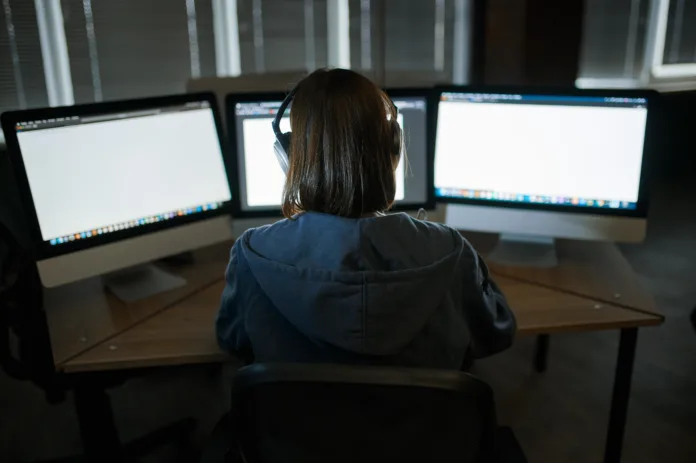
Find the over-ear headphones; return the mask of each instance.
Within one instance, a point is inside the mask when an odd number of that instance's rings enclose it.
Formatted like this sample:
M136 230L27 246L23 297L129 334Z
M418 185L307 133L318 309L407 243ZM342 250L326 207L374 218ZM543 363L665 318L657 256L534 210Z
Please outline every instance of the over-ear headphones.
M297 87L294 87L281 104L272 123L273 130L276 138L274 145L274 151L283 172L287 174L289 167L289 160L291 132L282 132L280 128L281 121L296 92ZM394 110L395 117L389 120L393 134L393 140L392 153L397 156L401 156L402 146L402 133L401 128L398 123L398 109L390 99L390 102Z
M274 145L274 150L279 163L284 173L287 174L289 167L289 160L290 146L291 132L282 132L280 128L281 121L287 108L291 102L298 87L295 87L286 97L278 109L276 116L272 123L273 130L276 138Z

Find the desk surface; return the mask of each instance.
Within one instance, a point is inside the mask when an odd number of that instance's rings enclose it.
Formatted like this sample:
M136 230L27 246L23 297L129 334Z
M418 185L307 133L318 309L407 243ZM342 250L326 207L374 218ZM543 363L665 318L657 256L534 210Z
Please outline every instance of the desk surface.
M229 358L217 348L214 332L214 320L224 283L222 278L228 254L229 243L197 252L195 265L173 271L189 279L189 286L135 304L125 305L110 295L105 295L97 281L85 282L76 287L51 294L47 310L56 368L68 372L104 370L224 361ZM536 269L490 266L497 282L505 293L517 317L519 335L529 334L588 331L659 325L664 318L655 310L651 296L644 291L638 278L618 249L611 244L562 241L558 244L559 266L551 269ZM479 235L469 237L483 255L495 244L495 238ZM79 301L77 293L83 293Z
M545 287L557 291L565 292L645 313L649 315L663 316L656 310L653 298L644 288L643 284L617 246L611 243L569 240L557 240L556 247L559 262L557 267L545 268L514 267L492 264L488 265L494 275L507 277L512 279ZM485 234L466 235L479 252L485 257L497 243L497 236Z
M52 288L44 290L44 303L55 365L59 366L130 329L191 297L205 288L221 281L229 256L230 243L225 243L194 252L195 265L185 265L165 268L172 273L184 277L188 282L186 286L133 303L124 303L109 292L105 292L101 278L94 278L56 288Z

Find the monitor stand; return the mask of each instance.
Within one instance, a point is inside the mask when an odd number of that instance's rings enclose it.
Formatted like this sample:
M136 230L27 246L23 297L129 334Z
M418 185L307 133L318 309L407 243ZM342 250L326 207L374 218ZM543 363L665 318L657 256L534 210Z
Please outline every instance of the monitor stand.
M553 267L558 265L554 239L550 237L531 235L509 234L502 233L498 243L488 256L487 261L501 265L509 266L532 267L546 268Z
M152 264L144 264L146 265L137 266L106 275L104 275L103 280L106 287L111 292L119 299L124 302L129 303L150 297L156 294L164 292L185 286L187 282L185 279L167 272Z

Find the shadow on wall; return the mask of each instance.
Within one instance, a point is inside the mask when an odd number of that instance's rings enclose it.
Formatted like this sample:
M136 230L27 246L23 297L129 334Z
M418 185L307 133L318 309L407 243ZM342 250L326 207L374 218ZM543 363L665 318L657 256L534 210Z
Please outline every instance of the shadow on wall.
M30 244L29 236L21 205L19 201L19 196L13 173L10 166L9 157L4 144L0 144L0 221L7 226L17 239L22 246L28 248Z
M662 93L658 116L658 138L652 164L655 170L655 174L661 177L679 177L696 175L696 140L693 135L693 131L696 127L696 91L678 92Z

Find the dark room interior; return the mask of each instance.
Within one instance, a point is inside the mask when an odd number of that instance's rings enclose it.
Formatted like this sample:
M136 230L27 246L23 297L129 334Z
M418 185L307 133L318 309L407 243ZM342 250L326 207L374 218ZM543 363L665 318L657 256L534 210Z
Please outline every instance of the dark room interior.
M210 461L291 462L298 447L315 461L474 461L692 463L696 457L696 0L3 0L0 15L0 111L5 131L0 143L0 462L139 461L147 462ZM430 105L420 131L410 130L409 167L389 163L389 176L406 168L405 185L392 180L389 206L418 222L438 222L467 238L484 280L493 279L505 294L518 325L512 346L490 347L490 354L472 355L478 334L493 346L496 331L467 318L465 355L456 364L491 388L495 402L492 429L504 429L518 445L523 459L487 455L486 433L461 434L457 419L484 406L481 398L457 405L438 396L420 405L399 387L437 387L440 372L407 375L408 367L432 368L406 356L419 342L370 346L370 337L410 330L413 317L363 309L358 322L341 313L335 322L315 307L309 321L286 315L279 306L333 301L326 293L289 280L287 259L298 259L298 274L325 281L330 270L303 267L310 257L333 263L334 250L353 239L338 226L315 233L303 252L292 234L286 241L269 234L278 263L268 286L289 290L283 297L250 295L267 281L259 276L263 241L246 230L282 220L280 205L253 204L252 167L267 165L244 156L256 137L248 129L258 116L273 161L261 181L301 179L296 154L309 145L327 153L331 142L309 134L300 141L295 124L285 146L269 122L280 123L287 101L296 98L289 121L312 96L301 87L321 68L347 68L385 90L380 121L400 124L397 143L415 119L407 104ZM521 98L575 98L647 110L640 134L636 198L626 209L592 208L582 200L517 202L523 195L478 197L478 186L462 185L459 199L439 182L446 104L459 94L498 101L510 94ZM29 175L28 136L52 131L68 121L108 116L115 120L157 107L155 112L209 110L209 131L227 197L181 204L142 222L134 215L112 233L101 226L78 228L47 238L46 218L65 216L59 196L88 164L47 174L63 178L46 195L50 211L39 214L37 181ZM443 297L436 292L460 270L377 289L362 265L384 248L402 245L400 235L365 244L336 265L358 267L359 281L343 274L335 280L363 286L359 297L341 288L339 303L367 305L374 293L405 306ZM549 268L518 267L492 260L498 241L541 213L580 225L547 235L559 260ZM130 299L103 275L152 261L167 270L169 289ZM249 363L272 364L266 372L272 383L274 363L301 363L310 379L299 380L279 366L278 372L309 388L275 392L238 393L252 386L238 370ZM129 185L156 183L170 171L137 159L130 179L97 179L82 189L86 205L100 186L122 184L118 197L149 205L148 190ZM292 210L363 221L364 197L357 215L329 212L337 188L322 188L328 180L316 176L317 206ZM249 297L248 307L275 306L285 318L260 311L222 331L223 308L241 297ZM457 226L452 218L457 206L509 214L504 227L491 223ZM204 147L183 131L150 132L181 146L193 166L204 165ZM644 240L609 236L610 219L642 220ZM322 337L321 324L353 323L347 331L361 340L360 348ZM313 363L356 364L318 386ZM225 414L242 421L232 404L244 401L247 422L216 437ZM440 320L422 330L441 342L461 325ZM609 184L632 175L607 158L591 168L610 170ZM232 219L224 240L193 227ZM365 419L381 434L375 437L355 429L343 415ZM376 390L359 397L345 385L361 378ZM239 450L238 459L210 458L215 446ZM490 133L506 141L506 120L496 119ZM455 137L465 145L475 135L458 122ZM436 245L409 246L408 263ZM341 116L348 122L360 106L356 96ZM620 133L618 116L597 134ZM453 389L470 390L457 367ZM300 342L279 328L288 326L309 337ZM276 168L277 144L284 148L286 167ZM183 230L194 230L199 244L182 241ZM234 280L234 271L252 273L258 280ZM189 189L191 182L171 186L172 195ZM578 177L589 161L573 159ZM504 453L501 433L491 448ZM361 140L373 140L363 120ZM289 185L276 182L277 200ZM427 420L452 423L428 429ZM367 334L374 320L388 323ZM371 448L369 459L352 447ZM407 297L408 285L425 288ZM537 178L555 176L553 165ZM78 153L86 140L65 150ZM425 452L406 456L410 445ZM284 418L298 424L281 430ZM462 282L451 294L467 293ZM329 99L321 113L329 121ZM613 144L609 136L592 146ZM47 155L61 147L45 144ZM199 181L212 189L213 177ZM261 346L254 336L271 337Z

